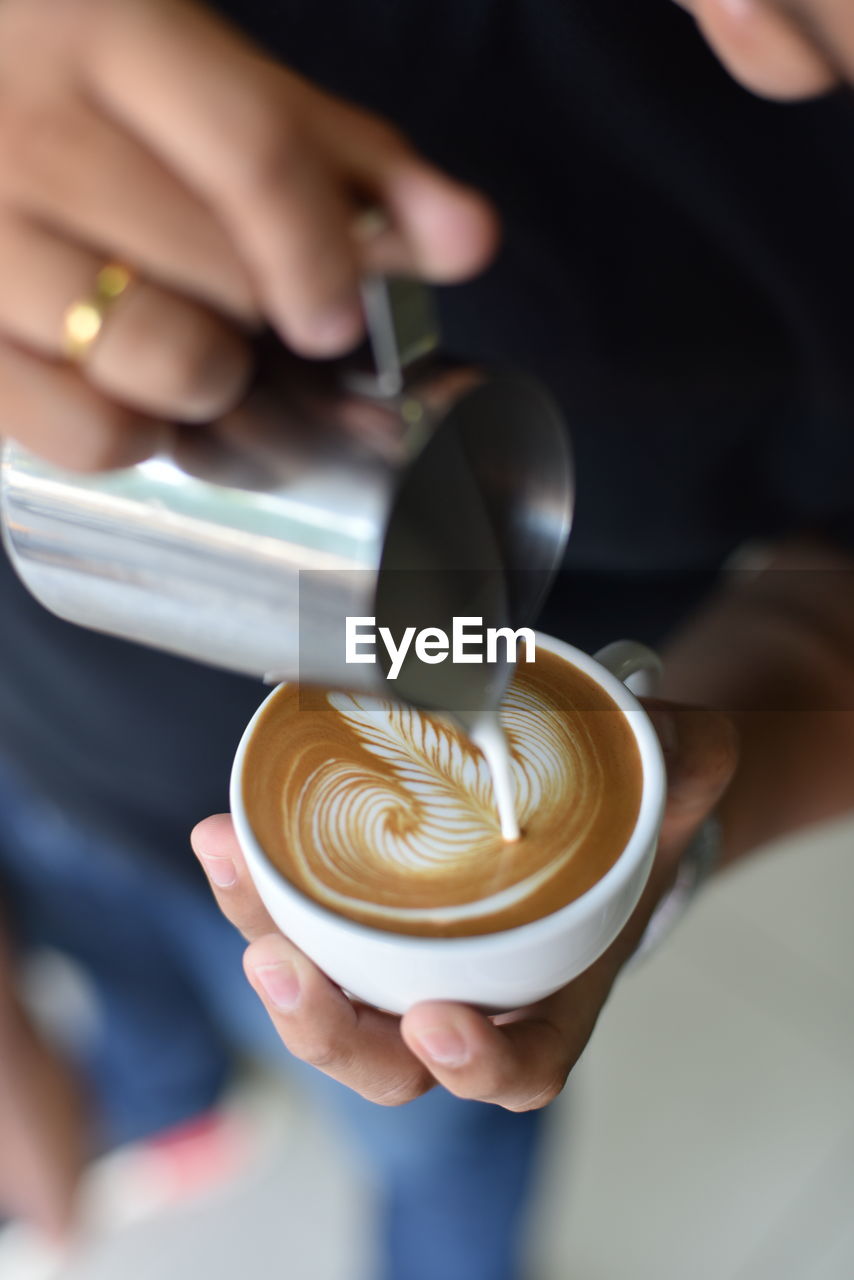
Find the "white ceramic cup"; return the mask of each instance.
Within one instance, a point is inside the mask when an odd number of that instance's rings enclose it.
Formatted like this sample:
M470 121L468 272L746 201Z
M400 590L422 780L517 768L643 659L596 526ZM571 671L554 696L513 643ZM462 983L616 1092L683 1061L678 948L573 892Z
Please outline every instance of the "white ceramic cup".
M231 776L231 805L237 836L254 884L277 926L323 971L353 997L397 1014L424 1000L458 1000L493 1011L519 1008L549 995L583 972L603 953L625 925L641 895L653 861L665 803L666 777L659 741L646 712L622 681L631 678L639 693L650 691L661 665L651 650L629 641L618 641L592 657L554 638L538 635L536 642L591 677L623 711L635 737L643 771L642 801L634 830L614 865L592 888L570 903L539 920L500 932L468 937L437 938L390 933L342 917L304 895L269 861L251 829L243 800L243 772L247 748L268 698L249 722L238 748Z

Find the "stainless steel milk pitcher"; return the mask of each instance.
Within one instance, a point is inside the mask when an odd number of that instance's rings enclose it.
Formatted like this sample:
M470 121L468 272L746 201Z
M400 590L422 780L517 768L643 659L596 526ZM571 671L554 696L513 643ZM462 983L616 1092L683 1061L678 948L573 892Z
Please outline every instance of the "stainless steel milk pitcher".
M455 689L447 665L413 665L392 686L384 662L346 664L343 637L347 617L371 617L398 626L416 613L423 625L438 625L459 613L483 617L484 625L529 624L564 548L572 510L571 462L565 429L550 395L528 378L454 363L440 354L430 291L416 282L373 280L364 289L373 367L351 360L320 363L298 360L274 342L260 354L257 383L243 404L208 427L168 427L158 454L137 466L86 476L55 468L7 440L2 461L2 532L11 561L31 593L52 612L75 623L248 675L394 693L420 705L452 709L454 702L494 697L484 684Z

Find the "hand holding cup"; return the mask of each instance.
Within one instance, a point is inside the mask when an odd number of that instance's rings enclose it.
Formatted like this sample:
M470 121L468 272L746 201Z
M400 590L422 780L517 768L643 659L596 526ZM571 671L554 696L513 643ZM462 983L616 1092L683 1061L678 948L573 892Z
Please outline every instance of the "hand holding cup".
M230 819L223 814L198 825L192 839L222 910L250 942L244 962L247 974L289 1051L375 1102L391 1105L409 1101L439 1082L458 1096L492 1102L516 1111L543 1106L559 1093L588 1039L617 976L638 945L656 905L672 884L682 851L717 802L734 773L737 751L732 724L719 713L647 700L645 709L660 742L667 771L667 797L655 860L643 894L615 941L574 980L535 1003L492 1015L455 1000L427 1000L408 1008L401 1018L349 997L278 930L254 886Z

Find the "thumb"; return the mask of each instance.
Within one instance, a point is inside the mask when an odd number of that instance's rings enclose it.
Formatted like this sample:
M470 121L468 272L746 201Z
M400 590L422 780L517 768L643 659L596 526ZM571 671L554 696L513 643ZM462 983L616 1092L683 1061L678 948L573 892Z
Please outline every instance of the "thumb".
M717 711L647 698L645 706L662 745L667 773L667 801L661 836L662 843L680 852L715 807L732 779L738 763L738 733L735 725L729 717Z

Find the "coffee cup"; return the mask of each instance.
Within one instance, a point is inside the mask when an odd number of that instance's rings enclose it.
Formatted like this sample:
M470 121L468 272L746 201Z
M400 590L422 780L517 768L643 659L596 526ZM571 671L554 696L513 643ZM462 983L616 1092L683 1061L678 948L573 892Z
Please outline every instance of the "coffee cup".
M597 687L623 715L638 755L640 776L639 802L634 823L608 870L585 891L562 906L524 924L470 936L423 936L389 931L346 916L319 903L290 881L272 861L253 831L245 800L247 754L266 709L280 691L271 693L248 724L237 750L231 777L231 807L238 839L251 877L275 924L324 972L354 998L391 1012L399 1013L424 1000L461 1001L495 1012L525 1006L558 990L589 967L620 933L638 902L652 866L665 804L666 777L660 745L652 723L626 681L639 692L650 692L659 668L657 656L642 645L622 640L591 656L558 640L538 634L537 649L554 655Z

